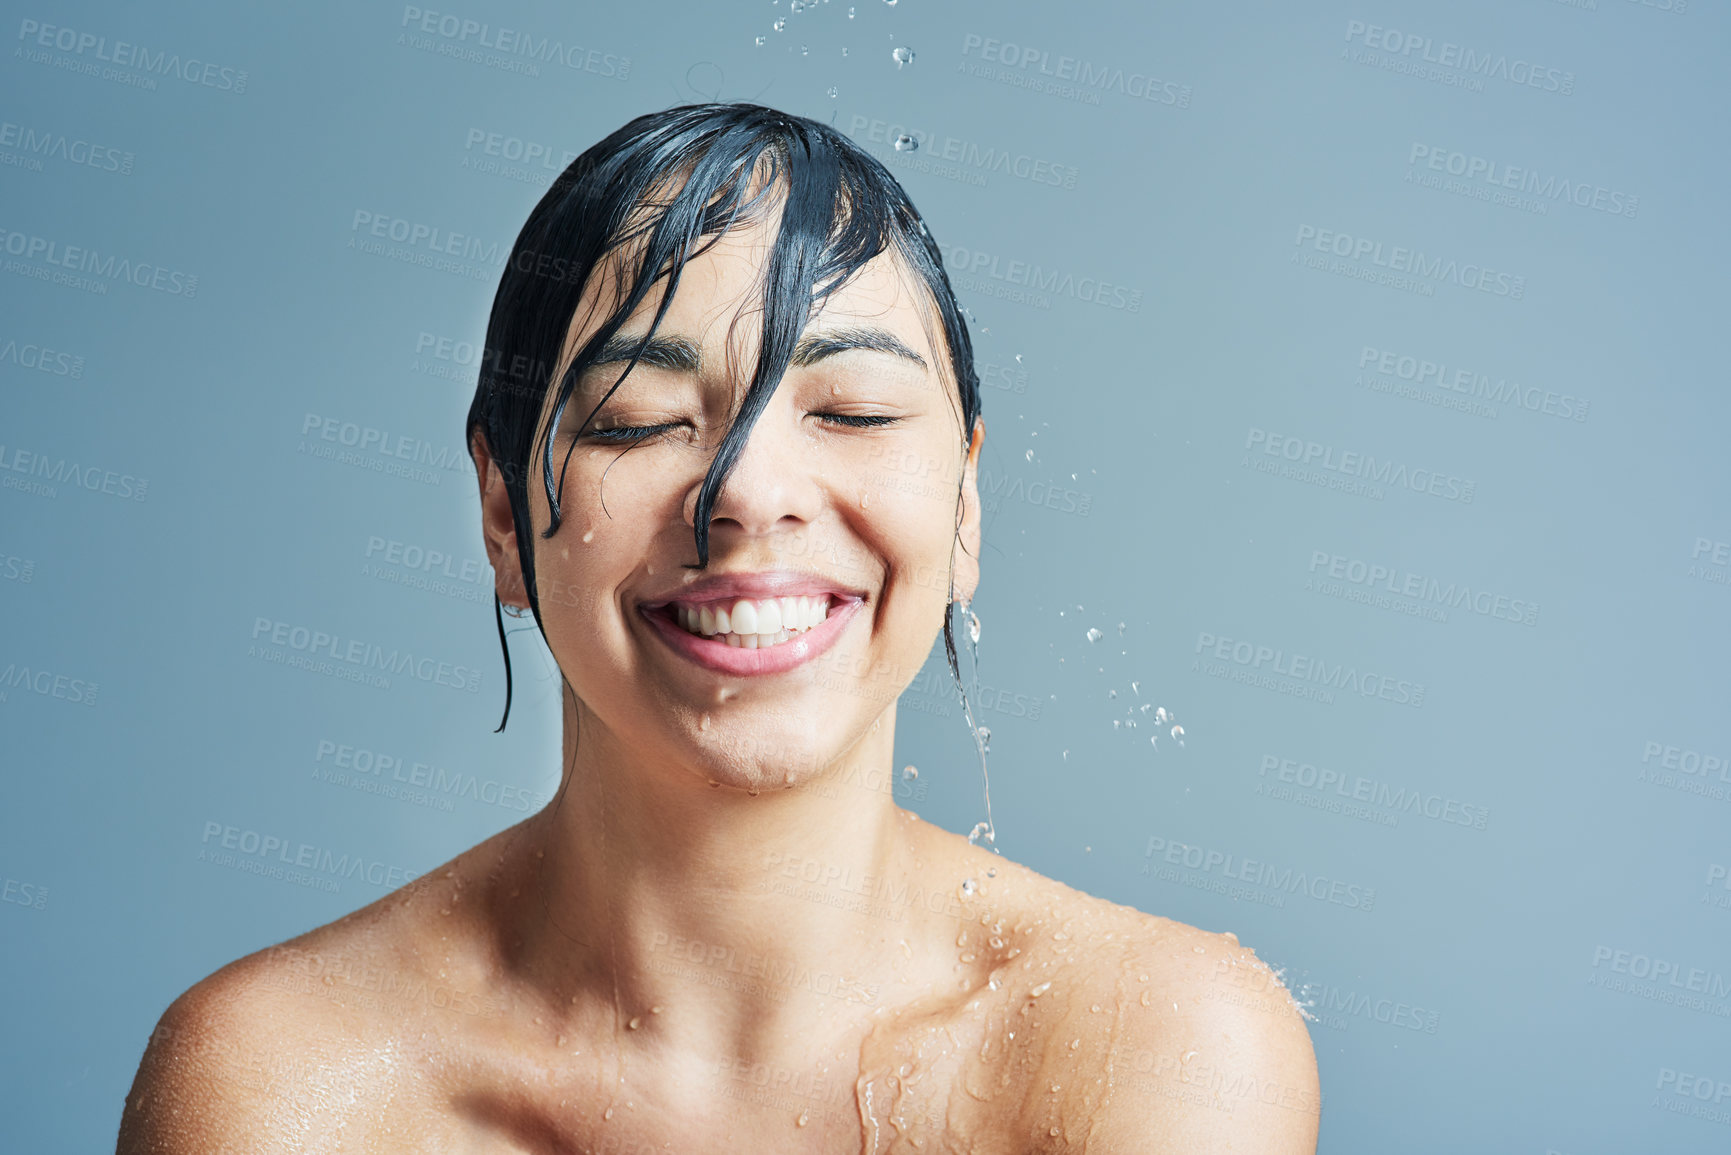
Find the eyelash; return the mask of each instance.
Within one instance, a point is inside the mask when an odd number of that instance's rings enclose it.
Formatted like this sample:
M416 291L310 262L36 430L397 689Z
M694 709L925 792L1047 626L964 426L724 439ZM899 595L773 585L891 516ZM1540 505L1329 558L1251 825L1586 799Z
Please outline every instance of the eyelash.
M650 426L618 426L607 429L592 430L586 435L598 441L617 443L636 443L678 427L677 423ZM820 418L856 428L872 428L886 426L902 419L896 416L873 415L815 414Z

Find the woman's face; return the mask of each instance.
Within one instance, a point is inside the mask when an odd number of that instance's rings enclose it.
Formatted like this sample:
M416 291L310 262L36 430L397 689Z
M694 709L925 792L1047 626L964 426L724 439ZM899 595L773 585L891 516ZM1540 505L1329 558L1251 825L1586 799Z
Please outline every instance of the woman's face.
M943 624L953 568L957 600L970 598L978 580L977 438L969 449L941 335L919 283L886 251L830 297L802 334L793 362L756 423L712 510L708 568L698 571L693 527L698 489L748 386L761 335L758 296L774 219L732 231L688 264L653 345L575 443L559 491L564 521L551 540L539 537L551 518L536 461L529 472L540 615L554 656L577 701L583 743L613 741L641 757L746 790L799 785L866 735L923 665ZM482 483L488 542L504 601L525 604L508 507ZM579 384L553 442L555 479L579 426L626 366L606 354ZM570 329L560 372L615 306L608 277L593 276ZM654 317L654 293L625 323L616 341L628 357Z

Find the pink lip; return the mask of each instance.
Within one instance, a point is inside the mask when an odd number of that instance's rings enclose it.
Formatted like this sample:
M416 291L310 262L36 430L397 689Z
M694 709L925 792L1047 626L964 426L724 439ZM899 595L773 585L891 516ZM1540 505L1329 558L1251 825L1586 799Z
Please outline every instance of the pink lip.
M693 581L655 600L645 601L642 606L651 609L659 609L672 602L699 604L738 598L763 599L830 594L838 600L859 600L865 591L842 585L821 575L791 571L771 571L762 573L716 573Z
M785 672L815 658L832 646L864 602L858 597L849 598L832 594L839 603L824 621L778 645L755 650L733 647L716 639L698 636L687 631L671 617L666 602L659 606L639 605L639 613L675 652L711 670L732 675L759 675ZM804 596L797 593L755 594L755 596ZM828 592L833 587L813 588L812 593Z

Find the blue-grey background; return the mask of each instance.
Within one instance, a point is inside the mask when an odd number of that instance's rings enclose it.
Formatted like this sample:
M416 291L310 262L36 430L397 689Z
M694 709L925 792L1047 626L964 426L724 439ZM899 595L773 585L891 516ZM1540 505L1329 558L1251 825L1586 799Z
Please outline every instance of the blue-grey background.
M519 694L508 734L493 735L504 690L462 426L498 268L528 211L566 159L639 112L700 98L754 99L836 123L893 165L946 249L986 376L986 548L979 672L1000 850L1082 890L1243 938L1312 1003L1327 1152L1711 1152L1731 1147L1731 815L1730 413L1724 360L1729 20L1721 5L1680 0L1139 4L727 0L642 6L514 2L482 5L8 3L0 91L0 962L4 1147L35 1152L107 1148L149 1029L171 998L220 965L373 901L387 891L358 877L285 881L212 853L211 822L419 873L518 819L556 784L557 696L535 635L515 639ZM967 727L939 675L942 649L903 701L898 758L922 769L898 800L957 832L985 816ZM479 672L476 693L398 674L382 687L292 667L259 619L400 649ZM392 762L336 778L331 746L475 776L475 791L391 790ZM1222 853L1348 886L1358 905L1271 885L1223 894ZM464 20L557 39L573 66L480 47ZM1347 452L1412 471L1370 493L1327 485ZM1295 654L1382 679L1333 688L1282 674ZM467 249L468 269L432 267L429 245L387 239L419 224ZM1501 401L1406 379L1421 360L1487 383ZM1363 580L1375 565L1431 591L1409 607ZM1426 254L1404 282L1377 282L1397 247ZM1371 783L1354 810L1322 772ZM341 443L370 429L409 459ZM1295 477L1281 437L1318 460Z

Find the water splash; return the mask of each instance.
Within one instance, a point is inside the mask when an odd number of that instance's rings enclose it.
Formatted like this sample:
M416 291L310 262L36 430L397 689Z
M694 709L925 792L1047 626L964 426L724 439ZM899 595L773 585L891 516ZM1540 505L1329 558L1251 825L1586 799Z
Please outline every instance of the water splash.
M970 657L969 687L967 692L960 694L965 719L975 742L982 773L983 798L986 812L985 820L977 824L969 836L970 843L978 845L981 839L995 848L995 827L992 820L987 756L989 748L990 730L980 725L975 717L972 703L978 696L979 657L978 653L979 619L972 611L970 603L952 601L951 609L963 616L967 624L968 649Z

